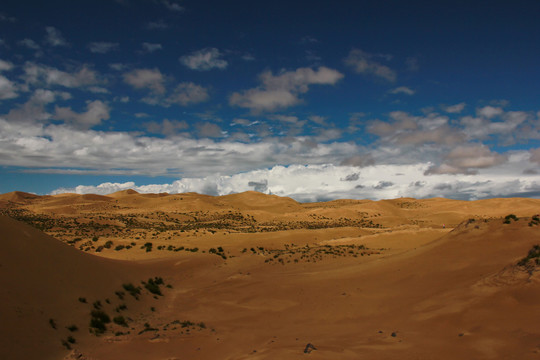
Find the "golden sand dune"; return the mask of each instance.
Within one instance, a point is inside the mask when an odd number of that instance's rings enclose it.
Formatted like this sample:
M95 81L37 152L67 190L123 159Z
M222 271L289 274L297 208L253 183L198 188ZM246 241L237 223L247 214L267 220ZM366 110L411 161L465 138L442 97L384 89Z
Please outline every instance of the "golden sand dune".
M525 199L498 199L470 202L441 199L368 201L343 200L324 203L301 204L289 199L251 192L221 197L202 196L197 194L146 195L128 191L103 197L59 196L35 197L22 203L4 202L1 211L12 218L0 217L2 231L0 261L0 302L3 306L0 343L0 357L8 359L345 359L538 359L540 355L540 278L539 274L540 236L539 200ZM96 310L107 314L111 320L101 333L92 324ZM14 219L39 227L54 238Z

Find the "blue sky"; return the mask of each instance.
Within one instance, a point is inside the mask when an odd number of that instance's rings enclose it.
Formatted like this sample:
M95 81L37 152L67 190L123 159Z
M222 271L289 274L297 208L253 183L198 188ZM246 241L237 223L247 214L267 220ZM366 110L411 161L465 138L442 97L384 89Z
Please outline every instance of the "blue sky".
M539 3L535 1L372 1L342 2L318 1L226 1L158 0L76 1L6 1L0 5L0 193L18 190L37 193L84 192L107 193L131 187L143 192L175 192L194 191L215 195L254 190L310 201L344 198L442 197L469 199L504 196L538 196L540 192L540 46Z

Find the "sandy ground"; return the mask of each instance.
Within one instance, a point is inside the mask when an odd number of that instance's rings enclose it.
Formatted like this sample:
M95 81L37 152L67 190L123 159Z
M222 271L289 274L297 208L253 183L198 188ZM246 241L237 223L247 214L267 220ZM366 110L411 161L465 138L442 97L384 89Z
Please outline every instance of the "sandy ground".
M128 191L107 196L69 195L38 197L22 193L0 194L0 207L7 216L1 216L0 287L2 318L0 325L0 358L7 359L359 359L540 359L540 278L535 258L518 265L533 246L540 243L540 223L533 220L540 207L538 199L498 199L469 202L440 199L398 199L375 202L347 200L303 205L290 200L251 192L215 198L192 194L165 195L143 195ZM110 318L103 333L97 334L90 321L100 311ZM156 281L160 294L152 293L147 285ZM514 213L519 219L505 223L504 216ZM115 246L133 243L132 248L115 250ZM95 252L109 240L115 245ZM147 252L143 245L152 241L152 250ZM139 293L131 296L129 288L139 289ZM116 224L114 228L95 224Z

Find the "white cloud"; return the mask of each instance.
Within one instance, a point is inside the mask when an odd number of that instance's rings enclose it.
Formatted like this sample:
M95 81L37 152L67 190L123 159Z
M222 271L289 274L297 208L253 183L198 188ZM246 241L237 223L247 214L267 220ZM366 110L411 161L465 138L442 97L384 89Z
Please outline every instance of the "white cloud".
M195 192L212 195L223 195L251 190L255 190L281 196L288 196L300 201L322 201L342 198L375 200L404 197L427 198L439 196L471 200L488 197L514 196L520 193L526 194L533 189L540 189L535 176L525 177L519 180L504 172L487 172L477 175L463 175L458 177L444 174L425 176L424 172L428 169L430 163L419 163L408 165L378 165L359 168L351 166L317 165L306 165L274 166L267 169L256 170L230 175L213 175L197 177L186 177L169 184L156 184L137 186L134 182L120 183L104 183L97 186L79 186L69 189L57 189L53 194L65 192L107 194L121 190L132 189L142 193L156 193L163 192L174 193Z
M181 12L185 10L185 8L175 2L167 0L162 0L163 5L168 9L172 11Z
M450 113L461 113L464 109L466 105L467 104L464 102L449 106L444 106L443 108L445 112Z
M248 108L254 111L271 111L296 105L301 102L299 95L307 92L310 85L319 84L333 85L343 78L343 74L335 70L325 67L320 67L316 70L309 68L300 68L295 71L283 71L277 75L273 75L271 71L266 71L259 75L261 86L241 92L236 92L232 94L229 100L230 104L241 107Z
M146 28L149 30L162 30L166 29L170 27L164 20L161 19L157 21L150 22L146 24Z
M538 149L534 149L530 150L530 161L533 162L540 164L540 148L536 148Z
M2 75L0 75L0 100L4 100L11 99L18 97L17 88L16 84L9 80L9 79ZM0 66L2 65L0 62Z
M146 128L150 133L154 133L161 134L167 136L173 136L177 135L180 131L185 130L189 128L188 122L182 121L165 119L161 122L151 122L144 124ZM135 114L136 117L147 117L147 114Z
M33 123L41 121L48 120L51 116L45 109L46 105L55 101L59 97L63 99L69 98L69 94L61 92L55 92L50 90L40 89L36 89L26 103L12 108L8 113L3 117L11 122L18 123L24 126L28 126L29 123Z
M153 93L161 94L165 93L165 88L164 84L166 79L159 69L155 68L153 69L136 69L130 72L123 74L124 82L132 86L137 89L142 89L146 88L150 89Z
M50 26L49 26L45 28L46 32L45 42L48 44L56 47L61 46L66 46L70 45L68 43L62 35L60 31L54 27Z
M214 138L218 138L223 136L223 131L217 124L206 122L202 123L197 123L195 126L197 129L200 137Z
M415 93L415 91L407 87L403 86L402 86L390 90L389 93L392 94L397 94L414 95Z
M366 74L375 76L386 80L392 82L396 81L396 72L387 66L373 60L378 58L387 59L390 57L386 55L376 55L370 54L359 49L352 49L349 54L344 60L345 64L353 68L354 71L360 74Z
M58 85L70 88L76 88L99 84L98 74L87 66L85 65L81 67L78 71L72 72L65 72L52 67L31 62L27 62L24 66L24 73L23 78L28 84L37 85Z
M466 145L456 147L446 156L445 160L441 165L432 167L426 171L426 174L476 174L478 169L482 169L496 166L501 164L508 160L507 156L491 151L486 146L480 145Z
M69 107L55 107L55 114L54 119L61 120L78 128L87 129L100 124L102 121L110 118L110 109L108 105L98 100L87 103L87 111L82 113L76 113Z
M184 65L189 68L193 70L203 71L207 71L215 68L223 70L228 66L228 61L221 59L222 55L217 48L207 48L196 51L192 52L191 54L180 57L179 61Z
M448 117L440 115L436 113L431 113L424 116L413 116L405 112L399 111L390 112L390 121L373 120L368 125L367 129L370 133L380 136L382 142L406 145L421 145L429 143L443 145L451 145L464 142L465 136L460 130L450 127Z
M117 49L119 45L118 43L108 42L92 42L88 44L88 46L90 52L95 53L104 54Z
M477 115L489 119L500 115L504 112L502 108L498 107L489 106L485 106L485 107L477 109Z
M489 107L489 106L477 111L480 117L465 116L460 119L460 125L464 127L464 132L469 139L478 140L484 140L491 136L498 136L501 143L506 144L510 144L515 143L517 139L527 139L534 138L537 133L537 128L533 130L534 114L521 111L511 111L505 112L496 108ZM497 121L491 118L499 119L501 121Z
M162 50L162 45L158 43L153 43L143 42L142 44L143 50L149 53L151 53L158 50Z
M20 41L19 40L19 44L33 50L39 50L40 48L40 47L35 41L31 39L26 38Z
M184 106L195 104L207 101L209 98L208 90L201 86L195 84L191 82L185 82L178 84L173 92L167 99L165 104L178 104Z
M0 59L0 71L8 71L12 70L14 66L11 62L3 60Z

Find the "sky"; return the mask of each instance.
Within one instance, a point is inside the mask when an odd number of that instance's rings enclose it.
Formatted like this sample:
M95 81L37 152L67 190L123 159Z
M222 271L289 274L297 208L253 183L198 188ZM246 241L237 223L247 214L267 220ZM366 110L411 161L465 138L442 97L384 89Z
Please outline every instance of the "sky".
M0 5L0 194L16 190L42 194L56 194L65 192L106 194L130 188L143 192L194 192L217 195L253 190L308 202L347 198L356 199L421 198L440 197L469 200L497 197L540 197L540 1L322 1L106 0L49 1L5 0Z

